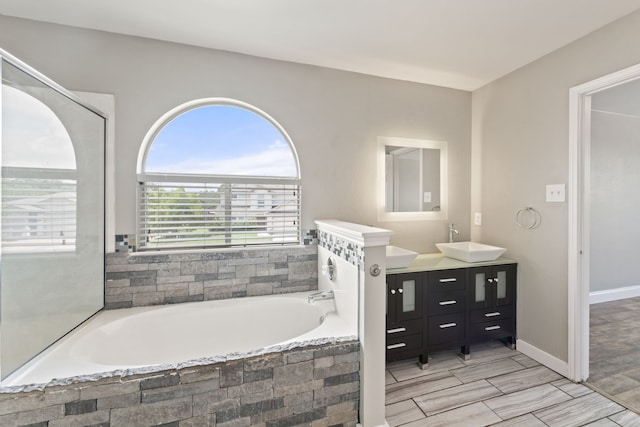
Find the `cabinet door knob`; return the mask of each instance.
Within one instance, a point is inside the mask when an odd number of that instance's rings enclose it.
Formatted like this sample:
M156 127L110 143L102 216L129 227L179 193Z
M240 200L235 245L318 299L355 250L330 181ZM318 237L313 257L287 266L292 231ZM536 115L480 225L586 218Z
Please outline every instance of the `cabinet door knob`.
M390 292L392 295L395 295L396 291L395 289L391 289Z
M494 279L493 278L489 278L488 281L489 283L493 283Z
M399 288L398 291L401 295L403 292L403 288Z

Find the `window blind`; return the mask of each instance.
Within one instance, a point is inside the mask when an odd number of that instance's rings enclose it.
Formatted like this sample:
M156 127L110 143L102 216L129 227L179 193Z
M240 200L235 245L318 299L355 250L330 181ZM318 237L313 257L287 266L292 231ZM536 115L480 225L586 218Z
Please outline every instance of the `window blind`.
M77 212L77 196L76 179L66 179L65 176L73 176L74 172L10 168L3 168L3 174L1 191L2 195L2 252L7 253L75 251Z
M198 182L189 181L188 176L178 180L173 177L147 177L139 182L139 230L138 243L139 249L164 249L188 247L225 247L300 243L300 186L298 180L280 179L240 178L208 179L203 181L199 175Z

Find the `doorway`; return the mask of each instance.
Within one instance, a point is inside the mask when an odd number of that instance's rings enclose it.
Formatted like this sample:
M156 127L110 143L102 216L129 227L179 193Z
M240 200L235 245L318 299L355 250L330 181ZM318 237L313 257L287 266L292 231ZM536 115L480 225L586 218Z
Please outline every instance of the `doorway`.
M590 376L590 302L615 300L634 295L633 283L625 282L624 268L618 268L614 274L608 273L608 266L603 263L592 263L605 246L608 254L613 253L612 241L619 247L622 243L616 240L614 212L619 214L618 221L624 221L627 211L604 197L611 192L614 185L622 191L628 183L613 182L615 173L622 173L624 165L602 167L607 161L608 148L601 145L602 141L592 147L592 137L595 144L602 136L598 133L608 126L617 131L621 130L621 123L636 121L640 127L640 114L636 117L621 104L614 107L607 105L611 100L620 99L618 95L628 93L631 85L640 87L640 64L570 89L570 136L569 205L569 311L569 376L576 381L586 381ZM610 221L610 227L592 227L601 217ZM599 126L592 128L593 122Z

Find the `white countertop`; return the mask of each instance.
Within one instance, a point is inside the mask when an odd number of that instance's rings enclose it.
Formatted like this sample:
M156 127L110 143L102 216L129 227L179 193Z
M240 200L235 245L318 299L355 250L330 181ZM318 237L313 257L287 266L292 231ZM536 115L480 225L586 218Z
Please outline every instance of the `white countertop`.
M478 262L473 262L473 263L462 261L447 257L440 253L434 253L430 254L419 254L407 267L390 269L386 270L387 274L394 274L416 272L441 270L474 267L498 265L509 264L513 264L517 261L502 257L500 257L494 261Z

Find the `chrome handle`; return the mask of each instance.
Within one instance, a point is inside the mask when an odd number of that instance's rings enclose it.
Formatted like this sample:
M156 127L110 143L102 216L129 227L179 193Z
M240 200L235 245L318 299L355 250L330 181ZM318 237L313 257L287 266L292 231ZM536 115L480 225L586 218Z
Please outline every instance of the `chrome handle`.
M494 278L494 280L497 284L499 282L498 278Z
M494 279L490 278L488 280L489 283L493 283Z
M439 304L441 306L445 306L455 304L458 302L455 300L449 300L447 301L440 301Z
M401 295L403 292L403 288L399 288L398 291Z
M501 315L501 313L499 312L492 312L490 313L485 313L485 317L493 317Z
M405 347L406 345L406 343L399 343L397 344L387 345L387 350L390 350Z
M376 277L381 273L381 269L378 264L375 264L370 267L370 274L375 277Z
M487 331L491 331L500 329L501 327L498 325L494 326L486 327L484 329Z
M392 295L395 295L396 291L395 289L391 289L390 292Z
M442 329L449 328L457 326L457 324L452 322L453 323L442 324L438 326Z
M400 328L391 329L387 330L387 331L388 334L392 334L396 333L405 332L406 330L406 328L402 327Z
M439 279L440 284L441 283L455 282L458 280L455 278L446 278L444 279Z

